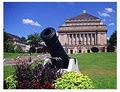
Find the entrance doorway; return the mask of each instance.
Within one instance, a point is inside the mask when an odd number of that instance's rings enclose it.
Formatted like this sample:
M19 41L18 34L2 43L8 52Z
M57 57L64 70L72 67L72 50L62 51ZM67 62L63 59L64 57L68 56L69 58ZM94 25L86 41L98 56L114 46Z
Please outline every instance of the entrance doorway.
M90 50L87 50L88 53L90 53Z
M73 54L73 50L70 50L70 53Z
M79 53L81 53L81 50L79 50Z

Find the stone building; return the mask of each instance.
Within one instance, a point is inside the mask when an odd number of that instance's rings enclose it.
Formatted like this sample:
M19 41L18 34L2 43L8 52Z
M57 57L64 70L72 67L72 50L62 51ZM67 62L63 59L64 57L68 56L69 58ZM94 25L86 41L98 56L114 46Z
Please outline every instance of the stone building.
M89 52L88 53L92 52L91 49L93 47L97 47L99 49L99 53L101 51L106 51L107 42L107 38L106 36L107 32L107 28L106 25L101 22L100 18L94 16L90 14L89 14L84 10L82 14L79 15L69 19L66 19L65 25L64 23L62 26L59 26L58 34L58 38L60 41L65 50L68 54L77 53L85 53Z

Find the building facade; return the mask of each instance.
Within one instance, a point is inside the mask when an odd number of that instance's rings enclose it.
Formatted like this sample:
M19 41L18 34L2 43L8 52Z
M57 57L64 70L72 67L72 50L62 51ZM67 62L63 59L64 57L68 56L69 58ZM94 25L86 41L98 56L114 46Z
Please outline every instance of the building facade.
M28 43L24 43L20 41L20 37L9 33L7 33L9 37L9 41L12 42L15 47L14 50L18 45L22 48L23 52L29 52L30 46Z
M65 25L64 23L62 26L59 26L58 34L58 38L65 50L68 54L77 53L87 53L92 52L91 49L92 47L96 47L100 50L98 51L104 51L104 52L106 51L107 41L107 36L106 38L107 30L107 26L102 23L100 19L100 18L94 16L90 14L89 14L84 10L82 14L79 15L69 19L66 19Z

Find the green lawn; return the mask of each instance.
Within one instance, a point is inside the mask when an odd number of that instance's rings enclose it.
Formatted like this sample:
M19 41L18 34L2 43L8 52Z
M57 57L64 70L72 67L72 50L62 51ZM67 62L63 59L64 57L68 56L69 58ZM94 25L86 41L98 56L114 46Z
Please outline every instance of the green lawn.
M117 60L117 54L115 53L87 53L83 54L79 54L69 55L72 57L77 58L79 62L78 61L80 71L85 75L88 75L93 81L94 85L96 89L116 89L117 87L117 62L116 58Z
M29 53L9 53L5 52L4 54L4 58L16 58L18 56L29 56ZM32 53L31 56L35 56L39 55L39 53Z
M84 74L85 75L89 76L93 81L93 82L95 89L116 89L117 87L117 60L116 61L117 57L117 54L115 53L85 53L83 54L76 54L70 55L70 57L77 58L78 60L78 61L80 72ZM9 66L4 66L4 78L5 78L11 74L13 74L14 70L14 68L12 66L8 67Z
M8 77L9 75L13 74L15 70L14 67L15 66L4 66L4 79Z

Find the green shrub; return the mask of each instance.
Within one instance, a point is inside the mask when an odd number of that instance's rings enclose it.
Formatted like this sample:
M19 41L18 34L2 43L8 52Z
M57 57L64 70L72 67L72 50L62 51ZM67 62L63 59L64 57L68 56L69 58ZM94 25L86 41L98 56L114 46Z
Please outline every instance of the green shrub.
M13 75L11 75L5 79L7 88L10 89L15 89L16 87L16 85L17 81L15 79Z
M53 86L54 84L55 88L60 89L92 89L93 88L92 81L88 76L84 76L84 75L78 72L70 71L72 72L68 72L64 74L59 78L56 80L55 79Z
M115 47L111 45L107 47L107 52L114 52L115 51Z
M91 50L93 52L98 52L100 50L96 47L92 47Z
M14 53L14 45L12 43L8 43L5 48L6 48L6 52L9 52Z

